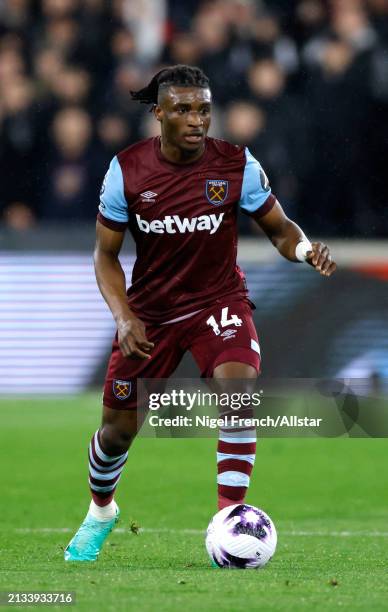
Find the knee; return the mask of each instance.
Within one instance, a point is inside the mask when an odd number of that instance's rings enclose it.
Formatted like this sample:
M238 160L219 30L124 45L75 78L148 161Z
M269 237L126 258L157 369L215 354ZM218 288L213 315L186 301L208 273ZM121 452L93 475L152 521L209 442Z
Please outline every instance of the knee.
M106 454L114 456L122 454L126 452L130 446L135 436L135 433L128 429L124 429L116 424L110 423L112 424L104 424L100 429L100 436L102 449Z
M257 372L255 368L248 364L237 362L226 362L217 366L214 370L211 385L212 389L231 394L232 392L241 393L253 393L257 379Z

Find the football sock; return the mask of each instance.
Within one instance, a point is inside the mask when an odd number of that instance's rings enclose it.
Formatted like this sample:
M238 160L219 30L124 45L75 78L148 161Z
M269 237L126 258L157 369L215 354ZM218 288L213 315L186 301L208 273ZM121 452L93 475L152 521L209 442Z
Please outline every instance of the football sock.
M219 430L219 436L217 450L217 473L218 495L218 509L220 510L229 505L244 503L245 495L249 486L251 474L255 460L256 448L256 432L255 428L232 428L226 427Z
M89 512L92 516L98 520L105 521L110 520L116 516L118 507L115 501L113 500L108 504L104 506L100 506L95 503L92 498L89 508Z
M102 450L99 431L98 429L91 439L89 447L89 484L93 500L97 506L103 507L108 505L112 500L123 469L128 456L128 451L121 455L115 456L109 456Z

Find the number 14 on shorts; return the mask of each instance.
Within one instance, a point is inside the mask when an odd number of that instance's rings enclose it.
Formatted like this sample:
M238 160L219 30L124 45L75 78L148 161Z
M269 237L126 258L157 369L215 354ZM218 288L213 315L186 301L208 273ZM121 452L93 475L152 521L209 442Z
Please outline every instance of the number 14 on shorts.
M215 334L216 335L220 335L220 326L223 328L231 325L240 326L242 325L242 321L236 314L232 314L228 319L228 313L229 307L223 307L221 313L221 318L218 324L216 319L213 314L207 319L206 323L211 326Z

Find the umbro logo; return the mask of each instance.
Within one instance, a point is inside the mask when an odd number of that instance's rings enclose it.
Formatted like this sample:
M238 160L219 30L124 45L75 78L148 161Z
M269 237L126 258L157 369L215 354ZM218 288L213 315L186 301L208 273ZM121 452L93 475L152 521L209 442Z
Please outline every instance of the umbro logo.
M151 191L147 191L140 194L140 195L142 198L142 202L150 203L154 203L155 201L155 199L158 194Z
M230 328L221 333L221 338L222 336L224 341L231 338L234 338L237 332L237 330L233 328L234 329L230 329Z

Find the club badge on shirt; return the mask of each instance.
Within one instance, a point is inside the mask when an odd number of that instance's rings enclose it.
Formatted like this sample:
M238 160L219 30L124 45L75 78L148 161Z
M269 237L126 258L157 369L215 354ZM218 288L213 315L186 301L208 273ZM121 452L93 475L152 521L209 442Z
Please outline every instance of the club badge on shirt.
M113 379L113 392L116 398L120 400L124 400L128 398L131 392L131 388L132 386L130 381L127 381L115 379L114 381Z
M227 197L228 193L228 181L219 179L207 179L206 182L206 196L210 204L215 205L219 205L223 204Z

